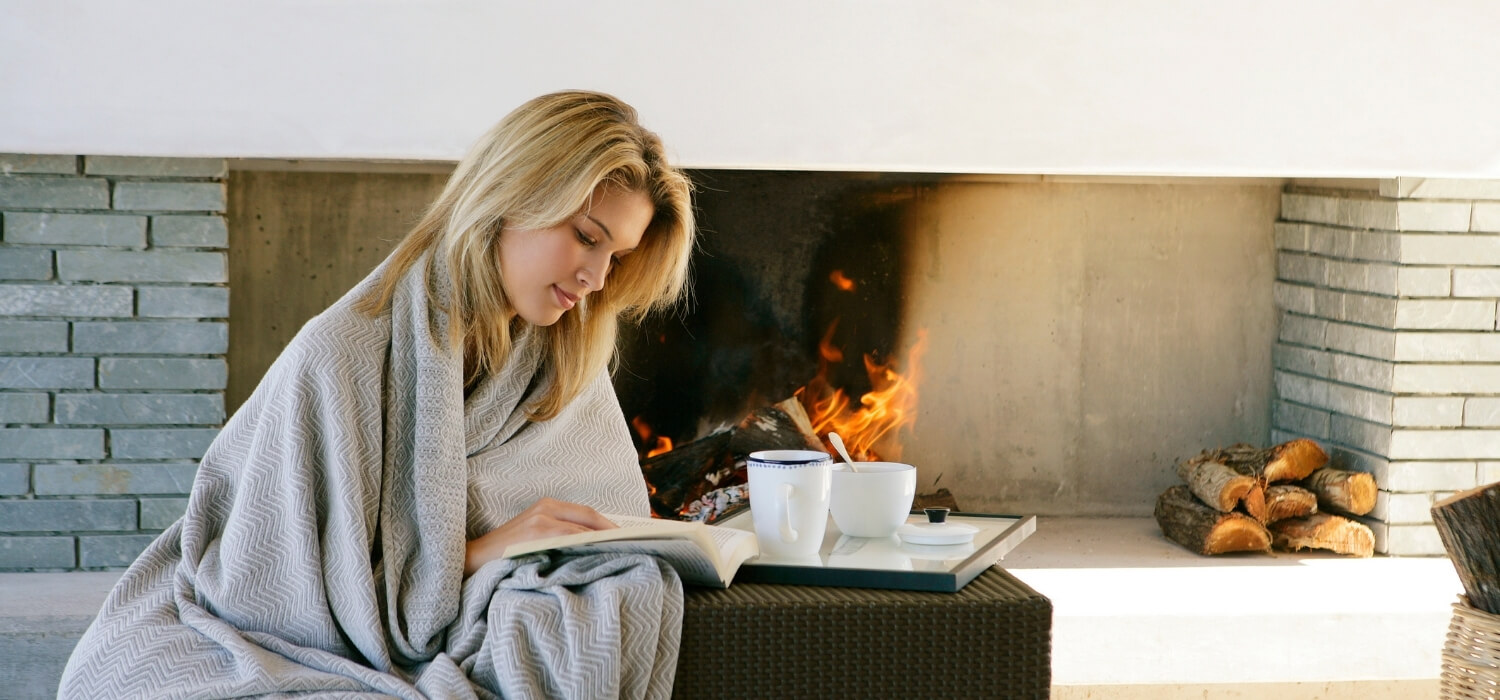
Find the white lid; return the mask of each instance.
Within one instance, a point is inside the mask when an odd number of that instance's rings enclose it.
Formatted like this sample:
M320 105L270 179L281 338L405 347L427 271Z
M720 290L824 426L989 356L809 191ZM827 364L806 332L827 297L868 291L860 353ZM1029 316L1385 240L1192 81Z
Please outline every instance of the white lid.
M903 541L915 544L936 545L952 545L970 543L979 529L966 524L944 522L945 523L906 523L898 528L897 533Z

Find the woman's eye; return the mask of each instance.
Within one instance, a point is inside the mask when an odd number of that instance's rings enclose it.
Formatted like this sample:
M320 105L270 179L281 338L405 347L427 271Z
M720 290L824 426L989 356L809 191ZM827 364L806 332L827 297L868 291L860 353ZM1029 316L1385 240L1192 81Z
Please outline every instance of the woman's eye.
M575 233L580 243L588 247L592 247L596 245L597 241L580 230L575 229Z

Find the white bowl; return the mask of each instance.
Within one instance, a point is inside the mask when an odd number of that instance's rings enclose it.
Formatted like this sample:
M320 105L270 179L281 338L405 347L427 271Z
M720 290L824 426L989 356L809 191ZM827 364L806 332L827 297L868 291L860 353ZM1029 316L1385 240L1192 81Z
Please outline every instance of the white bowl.
M834 522L843 534L858 537L889 537L905 522L911 508L915 494L916 470L912 465L892 462L860 462L855 465L859 471L851 471L847 464L837 463L832 474L830 509Z

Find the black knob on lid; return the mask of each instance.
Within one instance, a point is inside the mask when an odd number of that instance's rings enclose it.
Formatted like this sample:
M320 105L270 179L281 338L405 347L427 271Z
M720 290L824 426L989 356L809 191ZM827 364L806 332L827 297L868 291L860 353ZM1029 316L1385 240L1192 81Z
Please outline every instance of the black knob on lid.
M944 523L950 511L948 507L928 507L923 509L928 518L929 523Z

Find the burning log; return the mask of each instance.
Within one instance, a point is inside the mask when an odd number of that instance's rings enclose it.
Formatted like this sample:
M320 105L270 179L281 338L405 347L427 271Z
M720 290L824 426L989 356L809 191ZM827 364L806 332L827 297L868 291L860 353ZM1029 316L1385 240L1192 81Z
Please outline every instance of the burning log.
M917 330L917 340L911 348L908 373L900 374L895 356L881 361L872 353L864 355L864 367L872 389L856 398L829 383L829 365L843 361L844 352L832 343L837 322L830 326L819 344L820 372L790 398L778 404L753 411L733 427L674 449L666 436L655 436L657 446L650 448L641 463L650 487L653 513L665 518L699 517L710 504L717 509L722 502L734 507L743 500L735 490L747 481L746 458L752 452L771 449L810 449L831 452L819 437L829 431L840 432L856 460L882 460L873 447L879 442L888 459L899 460L900 444L893 439L895 431L916 419L920 359L926 344L926 330ZM654 437L649 425L639 417L631 422L644 445ZM710 521L729 513L716 511L708 514ZM954 501L945 489L934 495ZM834 283L854 285L855 281L839 279Z
M1458 493L1442 500L1432 507L1431 512L1440 537L1455 567L1470 604L1491 614L1500 614L1500 539L1495 536L1500 530L1500 482Z
M686 443L669 451L649 457L641 462L642 471L651 489L650 499L653 515L664 518L679 518L684 508L714 490L746 483L745 461L750 452L771 449L822 449L798 400L792 398L777 404L753 410L735 426Z
M1222 512L1230 512L1256 485L1256 481L1252 477L1239 474L1221 462L1205 458L1205 454L1179 464L1177 472L1180 478L1185 482L1192 493L1204 503Z
M733 430L730 447L737 460L743 461L751 452L773 449L805 449L823 451L822 443L815 434L804 408L796 398L789 398L777 404L752 411Z
M1331 509L1357 515L1365 515L1374 508L1377 495L1377 486L1372 476L1366 473L1348 471L1330 468L1321 468L1311 473L1303 482L1303 486L1316 495L1319 505L1326 509Z
M1174 486L1161 494L1156 501L1154 515L1165 536L1192 551L1206 555L1240 551L1267 551L1272 540L1267 529L1253 518L1237 512L1221 512L1200 502L1187 486Z
M1304 517L1285 519L1272 524L1270 529L1274 535L1273 545L1279 550L1292 552L1312 548L1329 550L1342 554L1350 554L1367 558L1374 554L1374 537L1370 529L1361 523L1340 516L1323 513L1318 513Z
M1265 495L1267 514L1265 523L1273 523L1290 518L1304 517L1317 512L1317 498L1315 494L1301 487L1289 484L1278 484L1267 487Z
M1328 462L1328 456L1315 441L1307 439L1296 439L1269 448L1261 449L1242 443L1218 450L1206 450L1194 460L1219 462L1244 475L1253 477L1266 484L1301 480Z
M675 518L683 505L698 498L733 474L735 466L729 447L731 431L723 430L679 446L672 450L641 461L642 472L651 489L649 498L654 517Z

